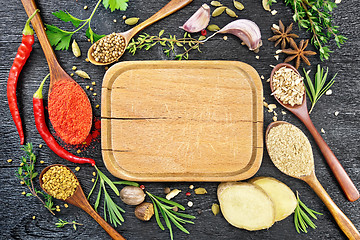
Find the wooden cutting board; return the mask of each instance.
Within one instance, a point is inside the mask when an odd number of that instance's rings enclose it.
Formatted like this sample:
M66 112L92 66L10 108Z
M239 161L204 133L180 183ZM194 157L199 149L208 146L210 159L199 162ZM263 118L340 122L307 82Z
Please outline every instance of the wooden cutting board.
M116 177L127 180L146 181L235 181L249 178L257 172L261 164L263 152L263 98L262 83L256 70L248 64L234 61L133 61L115 64L105 74L102 87L101 134L103 160L108 170Z

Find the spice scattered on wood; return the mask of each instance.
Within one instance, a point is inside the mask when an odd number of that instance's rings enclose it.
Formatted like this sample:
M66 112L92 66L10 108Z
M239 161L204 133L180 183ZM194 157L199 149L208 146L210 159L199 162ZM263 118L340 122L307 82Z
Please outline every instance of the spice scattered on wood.
M275 72L272 79L272 85L274 90L272 94L276 96L282 103L286 104L290 104L291 106L298 105L302 104L304 96L305 89L302 77L292 69L285 66Z
M312 149L310 143L305 135L301 130L294 126L289 124L281 124L274 127L269 131L267 138L267 147L270 157L277 168L281 171L288 175L299 177L303 176L308 175L313 171L314 165Z
M90 131L92 123L92 111L90 103L85 93L77 83L64 80L62 80L55 83L49 96L48 108L50 120L56 132L63 141L73 145L82 143L86 138Z
M42 187L52 196L55 198L65 200L73 195L79 183L73 173L65 167L63 166L54 166L50 168L43 174L42 179L43 183Z
M102 38L93 45L93 51L92 55L94 58L96 62L106 63L114 61L117 59L124 53L126 45L124 37L118 34L114 33L111 34L106 36Z
M85 71L79 70L77 70L75 72L77 75L85 79L90 79L90 77ZM74 70L74 66L73 69ZM75 68L76 69L76 66Z
M297 45L293 39L291 38L289 43L292 48L293 49L283 49L282 52L290 56L287 57L284 62L289 62L295 59L295 68L298 69L300 65L300 61L303 60L303 62L310 66L311 65L310 62L307 57L308 56L316 55L316 52L311 51L309 50L307 51L305 50L308 45L309 40L303 41L305 40L301 40L298 47Z
M275 35L267 40L274 42L275 42L275 47L281 43L281 49L285 49L288 42L289 43L290 43L290 39L298 38L299 36L295 34L289 33L292 31L293 23L291 23L286 29L285 27L281 20L279 20L279 29L272 27L271 28L274 34Z

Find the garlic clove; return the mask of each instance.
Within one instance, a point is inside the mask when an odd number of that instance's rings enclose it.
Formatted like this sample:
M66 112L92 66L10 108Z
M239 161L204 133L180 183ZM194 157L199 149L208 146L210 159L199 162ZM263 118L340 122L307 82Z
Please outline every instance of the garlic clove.
M244 19L241 19L231 22L221 29L205 40L207 40L215 35L215 34L222 33L222 34L229 33L234 35L241 39L244 43L244 44L248 46L249 50L256 52L258 52L259 49L262 45L261 37L261 33L259 28L256 23L250 20Z
M199 32L207 27L209 23L210 19L210 8L207 4L203 4L184 24L181 28L188 32L192 33Z

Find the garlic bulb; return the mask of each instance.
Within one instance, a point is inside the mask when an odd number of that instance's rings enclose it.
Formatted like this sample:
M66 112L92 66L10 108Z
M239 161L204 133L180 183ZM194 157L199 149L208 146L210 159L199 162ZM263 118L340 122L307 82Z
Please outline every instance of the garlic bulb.
M204 29L208 26L210 19L210 8L207 4L203 4L184 24L181 28L188 32L193 33L198 32Z
M259 28L256 23L250 20L244 19L240 19L232 22L231 22L205 40L203 41L205 42L216 34L221 33L223 34L228 33L232 34L240 38L244 43L244 44L248 46L249 50L256 52L258 52L260 47L262 46L261 35L260 29Z

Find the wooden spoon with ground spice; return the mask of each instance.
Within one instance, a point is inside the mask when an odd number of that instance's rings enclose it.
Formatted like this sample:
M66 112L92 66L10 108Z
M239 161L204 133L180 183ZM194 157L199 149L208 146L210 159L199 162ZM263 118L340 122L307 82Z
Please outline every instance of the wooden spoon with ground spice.
M356 201L360 196L359 192L339 161L329 147L315 127L310 118L307 107L304 84L298 71L292 65L285 63L280 63L273 68L270 78L270 86L272 93L278 102L278 103L298 117L304 124L312 135L321 151L335 177L337 180L349 201ZM290 69L291 73L285 73ZM295 87L291 84L295 83ZM285 91L280 89L288 89Z
M88 201L75 174L67 167L63 165L59 164L55 164L47 167L42 171L39 177L40 181L40 185L43 190L47 193L55 198L60 199L68 203L78 207L82 209L86 212L97 221L102 228L109 234L112 239L121 240L125 240L125 238L123 237L102 218L92 207Z
M129 30L125 32L119 33L113 33L106 36L96 42L89 48L88 53L88 58L90 62L96 65L107 65L117 61L123 54L131 38L146 27L175 12L179 10L187 5L194 0L172 0L156 13L152 16L143 22Z
M360 239L360 235L358 231L351 221L347 217L337 206L322 186L315 175L314 162L311 145L304 133L299 129L293 125L282 121L278 121L270 124L267 129L265 135L266 147L270 157L276 167L285 174L304 181L313 189L329 210L340 228L349 239Z
M54 51L51 46L46 34L44 26L39 13L37 13L31 22L42 47L43 50L50 69L50 82L48 98L48 103L49 117L54 129L61 139L67 143L72 145L79 144L85 141L90 132L92 124L92 110L90 102L86 94L79 84L72 79L64 70L60 65L56 58ZM26 11L29 16L37 9L37 7L34 0L21 0Z

